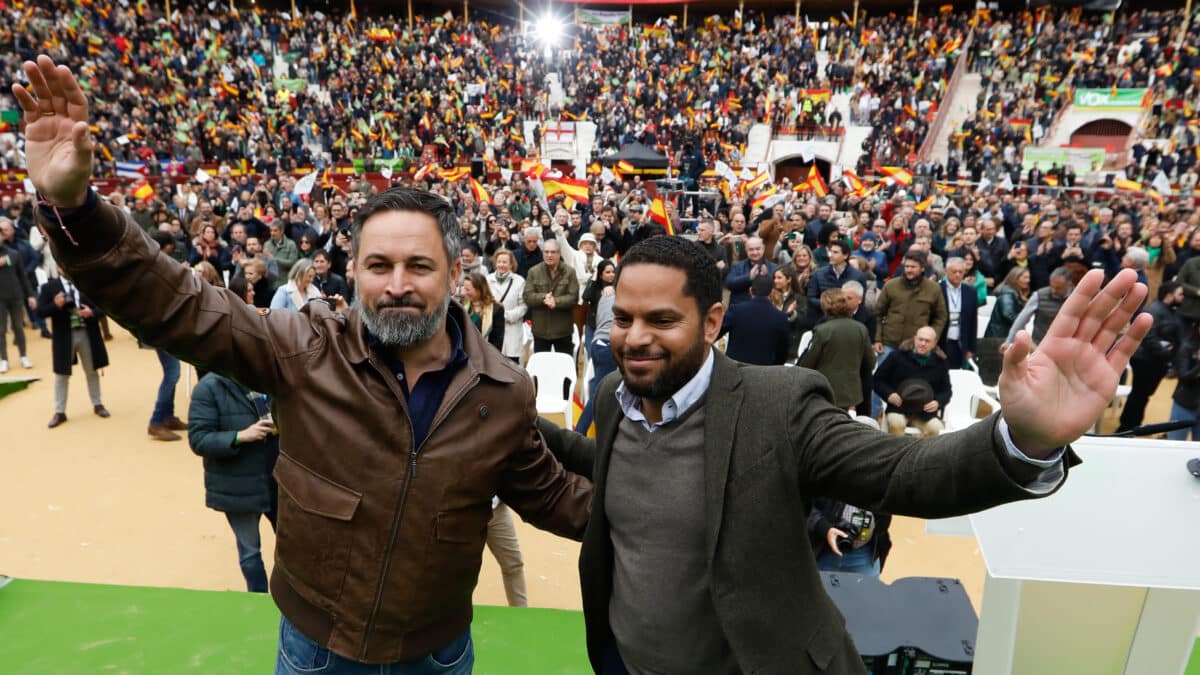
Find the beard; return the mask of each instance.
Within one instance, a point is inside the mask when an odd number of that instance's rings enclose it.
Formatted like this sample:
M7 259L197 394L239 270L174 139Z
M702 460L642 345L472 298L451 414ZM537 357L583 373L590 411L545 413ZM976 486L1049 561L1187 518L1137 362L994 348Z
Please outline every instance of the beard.
M429 341L444 327L450 301L450 291L449 286L439 305L429 310L419 297L412 293L397 297L383 297L373 309L361 301L361 297L356 296L352 306L360 310L366 329L385 346L403 348L416 346ZM409 307L423 310L419 316L413 317L401 312L386 312L386 308L400 308Z
M702 329L692 347L677 359L665 350L654 348L622 349L617 364L627 390L639 397L655 401L666 400L693 379L703 365L709 348L704 342ZM624 366L625 359L662 358L664 365L661 371L648 380L631 380Z

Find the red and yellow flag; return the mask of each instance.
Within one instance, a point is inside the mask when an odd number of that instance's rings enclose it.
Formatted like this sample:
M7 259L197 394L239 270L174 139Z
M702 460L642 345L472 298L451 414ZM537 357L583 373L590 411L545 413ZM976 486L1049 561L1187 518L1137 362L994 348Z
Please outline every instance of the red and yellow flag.
M815 164L811 166L806 182L819 199L825 197L828 193L828 187L823 177L817 169Z
M1118 190L1141 191L1143 188L1142 184L1138 182L1122 178L1118 178L1114 181L1114 185Z
M669 217L666 211L664 202L660 197L656 197L650 205L648 213L652 221L663 226L667 230L668 234L673 236L675 234L673 226Z
M477 204L491 203L491 199L490 196L482 184L473 177L469 177L469 184L471 192Z
M914 209L919 212L923 212L929 209L933 205L934 201L934 196L930 194L930 196L914 205Z
M143 180L133 187L132 193L136 199L148 200L154 197L155 191L148 181Z
M907 170L900 167L883 166L879 169L885 176L892 179L897 185L907 186L912 184L913 180L913 175Z

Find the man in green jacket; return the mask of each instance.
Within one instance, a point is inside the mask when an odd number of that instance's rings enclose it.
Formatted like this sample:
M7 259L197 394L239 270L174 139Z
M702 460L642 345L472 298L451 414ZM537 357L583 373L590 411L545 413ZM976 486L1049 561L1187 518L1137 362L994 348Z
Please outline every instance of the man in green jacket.
M530 269L526 281L524 296L525 302L531 311L531 326L534 339L534 352L553 351L566 354L573 354L574 309L579 297L579 286L575 271L562 264L560 247L556 240L547 240L541 244L543 261Z
M285 236L282 224L277 220L270 223L270 237L264 246L264 254L269 258L275 260L278 268L278 274L275 279L276 286L281 286L287 282L288 274L291 268L299 258L299 252L295 242Z
M877 353L882 355L881 362L905 340L912 337L921 326L930 326L940 335L947 321L947 308L938 283L925 277L926 257L922 252L910 251L904 255L902 276L891 279L884 286L876 303L875 310L878 320L874 346Z

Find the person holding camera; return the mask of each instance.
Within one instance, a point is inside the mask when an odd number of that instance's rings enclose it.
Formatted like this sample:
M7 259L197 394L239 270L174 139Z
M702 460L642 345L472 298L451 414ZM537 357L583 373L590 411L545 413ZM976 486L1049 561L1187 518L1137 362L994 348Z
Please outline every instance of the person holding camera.
M852 573L875 577L879 576L892 544L888 531L891 519L890 514L869 511L832 498L818 497L814 499L808 522L810 543L816 556L818 569L823 571Z
M48 424L48 428L54 428L67 421L66 409L69 380L76 359L83 368L94 413L105 419L111 415L102 402L98 370L109 365L108 356L98 321L103 314L84 297L75 285L62 274L60 268L58 277L48 280L40 289L36 313L51 320L53 369L55 376L55 412Z

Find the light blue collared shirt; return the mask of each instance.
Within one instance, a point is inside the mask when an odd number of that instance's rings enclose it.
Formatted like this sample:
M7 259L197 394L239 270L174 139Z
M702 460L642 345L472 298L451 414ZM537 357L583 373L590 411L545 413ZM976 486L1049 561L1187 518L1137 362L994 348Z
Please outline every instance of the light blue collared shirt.
M628 390L623 380L614 393L625 417L642 425L646 430L651 432L674 421L698 402L710 387L715 361L712 349L710 349L707 358L695 376L675 393L663 406L661 422L650 425L642 410L642 399ZM1035 479L1022 487L1034 494L1049 494L1066 478L1061 460L1066 448L1060 448L1044 460L1031 459L1014 444L1006 421L1001 417L998 423L998 429L1007 451L1011 457L1044 469Z
M703 397L710 385L715 362L713 352L710 348L707 358L695 376L672 396L662 407L662 419L659 423L650 425L642 410L642 398L628 391L623 380L616 389L615 395L623 413L628 419L641 423L646 430L651 432L675 420L692 407Z

